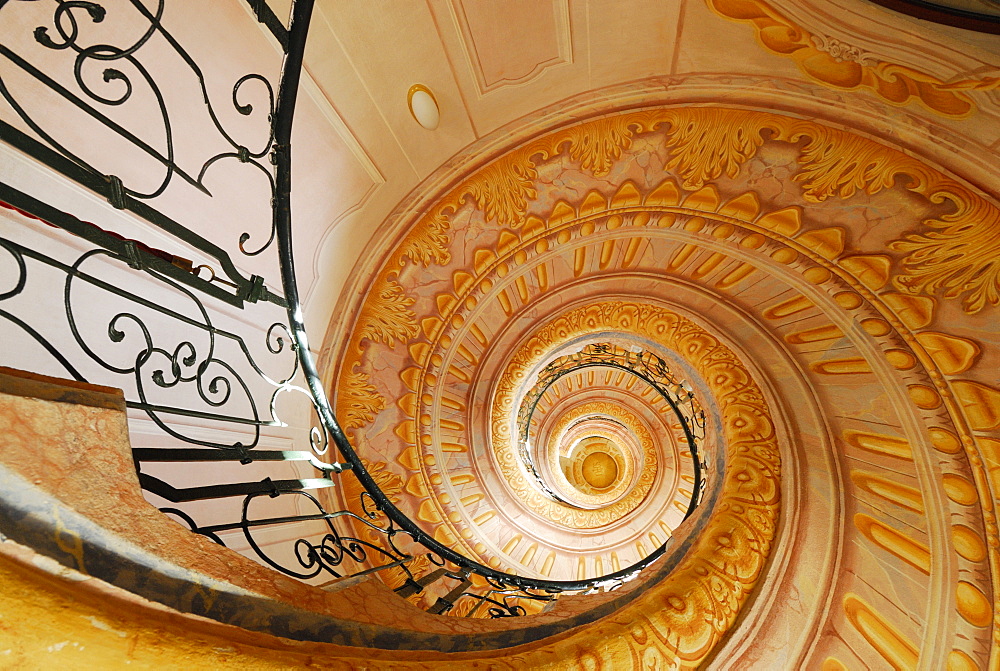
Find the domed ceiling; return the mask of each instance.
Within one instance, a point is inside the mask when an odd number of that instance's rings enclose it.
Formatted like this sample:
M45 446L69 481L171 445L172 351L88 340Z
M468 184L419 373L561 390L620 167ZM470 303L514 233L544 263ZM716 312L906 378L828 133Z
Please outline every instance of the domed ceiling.
M438 170L402 204L357 268L356 292L340 304L352 317L328 343L329 376L338 417L394 502L438 540L487 565L527 576L577 580L623 569L667 545L672 572L619 615L510 658L512 666L540 664L547 654L642 666L657 659L685 666L823 668L978 668L996 660L993 623L1000 545L993 502L1000 475L1000 408L996 316L1000 295L1000 210L995 199L966 181L991 162L987 152L925 117L964 118L977 113L971 90L993 87L988 77L946 85L925 72L831 49L763 3L709 2L715 14L751 25L766 49L791 60L821 86L855 90L837 105L805 103L783 90L769 105L733 99L725 83L681 95L650 79L530 116L478 142Z

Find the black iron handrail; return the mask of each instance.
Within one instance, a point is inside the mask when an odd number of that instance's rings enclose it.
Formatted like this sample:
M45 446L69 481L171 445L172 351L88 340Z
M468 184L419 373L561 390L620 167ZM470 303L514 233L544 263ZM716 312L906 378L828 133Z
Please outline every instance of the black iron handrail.
M335 445L356 476L374 500L378 509L416 541L441 558L500 585L553 592L584 591L603 583L614 583L633 576L654 562L666 552L667 542L646 557L623 569L595 578L583 580L555 580L532 578L499 571L470 559L441 543L425 532L390 501L366 469L334 416L310 351L298 295L292 244L290 201L291 175L291 130L303 54L314 0L296 0L293 4L288 53L284 64L275 115L274 135L275 139L276 193L274 204L274 224L278 243L283 291L288 304L289 323L303 371L324 423ZM700 486L696 486L687 515L694 511ZM686 435L691 445L696 445L690 429L682 418ZM700 481L700 467L695 453L696 476ZM675 402L668 398L672 408L676 408Z
M310 579L323 571L340 578L348 564L365 565L374 556L382 563L346 574L359 575L396 567L406 575L400 595L419 591L441 577L459 581L430 611L445 613L459 597L474 598L494 616L523 615L524 609L508 600L514 597L546 601L563 592L582 592L621 585L665 554L667 543L626 568L591 579L555 580L526 577L497 570L471 559L434 539L399 509L379 487L334 416L309 346L296 279L292 240L291 190L292 186L291 134L304 52L314 0L294 0L287 31L260 0L247 0L286 52L270 116L270 137L264 150L252 152L232 140L215 115L200 71L161 24L163 0L152 13L138 0L132 3L149 22L149 32L128 49L77 46L77 10L96 22L104 19L104 9L94 2L58 3L55 22L64 43L57 43L40 27L34 34L37 42L49 48L71 47L81 59L111 60L124 58L135 64L134 53L156 32L185 59L200 82L215 128L234 150L207 159L198 178L183 175L173 159L171 142L165 155L152 150L167 169L164 185L175 175L204 192L201 178L216 161L231 159L253 164L268 175L272 190L271 238L260 249L246 250L247 233L240 237L239 250L252 257L276 242L283 296L267 288L262 277L242 274L223 249L148 205L150 195L129 191L118 178L92 167L46 135L15 102L0 73L0 93L44 142L0 120L1 139L96 193L103 194L115 208L131 211L218 263L225 278L203 278L193 269L168 261L172 256L89 224L9 185L0 184L0 201L97 245L73 264L62 263L0 236L0 247L17 261L20 275L15 290L0 294L0 302L22 292L26 279L26 258L66 273L66 313L76 340L90 358L116 374L134 375L141 399L127 401L130 407L144 412L169 435L202 448L183 450L137 448L134 452L143 488L173 502L244 496L241 521L202 527L177 508L163 508L194 530L220 542L219 532L240 529L262 560L287 574ZM126 336L116 325L120 319L141 327L145 340L132 367L112 367L90 350L74 328L69 288L76 279L179 322L210 338L208 353L199 353L193 340L184 340L171 352L155 346L142 320L128 312L119 313L109 325L108 336L116 344ZM176 461L250 463L254 461L308 461L324 475L320 478L273 480L189 488L177 488L141 470L141 463ZM286 377L271 380L257 364L243 339L214 325L194 291L241 309L258 302L279 306L287 312L287 325L275 324L264 334L268 350L275 355L285 351L284 336L295 353L295 369ZM257 450L260 426L281 426L274 413L275 397L288 391L307 391L318 421L310 435L313 452ZM194 318L153 303L79 269L94 253L125 264L192 300L198 307ZM292 570L269 558L252 537L252 528L289 522L322 521L328 530L320 542L295 541L295 554L301 568ZM234 383L251 395L235 367L215 357L215 341L218 337L237 344L248 368L275 389L270 398L270 416L251 399L248 413L223 412ZM195 439L170 429L161 416L184 415L251 427L250 441L227 443ZM349 469L362 485L361 515L349 511L327 512L317 499L303 490L335 486L332 476ZM208 411L146 401L140 374L155 355L167 362L152 374L152 386L165 389L184 384L193 385ZM262 496L304 496L318 509L315 514L253 518L247 512L251 502ZM17 65L94 118L103 116L0 43L0 55ZM694 460L696 482L687 515L699 504L703 481L694 425L677 407L680 400L665 396L683 426ZM2 309L0 317L14 324L47 350L77 380L85 377L31 325ZM397 538L407 538L423 547L435 570L418 578L407 568L414 555L398 548ZM343 517L385 536L385 547L341 533L332 522ZM260 75L245 75L236 82L231 99L241 115L253 109L236 99L245 81L263 81L270 96L272 88ZM480 575L492 588L486 596L469 591L469 575ZM345 463L321 461L329 441L335 445ZM105 118L101 122L122 137L135 137ZM108 65L104 81L120 80L126 76ZM79 81L84 93L100 104L110 104ZM290 382L296 374L304 378L306 390ZM389 521L385 527L373 523L381 515ZM268 152L273 171L260 161ZM169 118L158 94L163 119ZM209 373L214 365L225 373ZM1 11L9 0L0 0Z

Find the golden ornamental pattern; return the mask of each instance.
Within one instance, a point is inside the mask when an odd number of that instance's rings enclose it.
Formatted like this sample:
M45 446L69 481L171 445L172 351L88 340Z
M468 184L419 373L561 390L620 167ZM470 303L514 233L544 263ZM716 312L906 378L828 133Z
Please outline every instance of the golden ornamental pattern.
M915 101L931 111L948 117L964 117L975 111L975 105L965 91L979 91L995 89L1000 85L1000 78L987 78L947 83L932 75L900 64L884 61L870 55L860 58L844 58L842 53L835 54L821 48L824 40L797 25L763 0L705 0L710 10L723 18L751 24L761 45L771 53L792 59L805 76L823 85L842 90L867 89L889 104L902 105Z
M368 376L358 370L353 370L342 376L337 396L335 408L336 415L346 430L350 430L364 427L380 412L384 409L384 399L378 394L376 389L368 381Z
M944 292L947 298L967 294L965 309L972 312L996 302L997 279L988 263L998 255L978 255L976 250L996 245L997 209L990 201L912 158L877 143L814 123L764 113L733 111L733 122L759 135L765 130L776 141L800 142L798 181L803 185L803 201L818 202L830 198L850 198L859 192L876 193L897 183L931 203L952 206L951 212L923 222L929 230L906 234L892 248L907 255L895 260L885 255L845 255L844 230L830 228L801 232L801 208L760 214L758 198L751 192L722 203L712 185L706 182L696 193L686 194L670 178L644 195L626 183L614 197L604 197L603 206L618 202L618 215L628 211L703 211L723 220L746 222L747 227L826 259L825 267L844 270L854 289L874 303L895 326L916 335L915 353L931 359L927 366L939 365L946 375L964 372L972 363L978 350L953 337L924 330L935 319L933 298L892 293L891 285L919 292ZM660 620L629 614L636 628L594 632L597 637L559 647L560 658L579 662L648 664L654 659L678 663L677 649L686 650L684 660L697 660L695 640L705 641L700 623L674 622L675 628L661 629ZM959 380L951 397L951 382L939 377L934 380L952 417L967 417L973 431L994 431L1000 423L999 394L982 384ZM690 600L659 602L659 607L709 612L711 621L722 623L740 607L739 597L721 599L719 595L732 593L730 584L720 581L703 595L697 589L685 594ZM547 223L531 218L517 227L521 245L536 244L540 230L563 231L575 217L594 219L602 212L561 202ZM708 123L708 115L700 109L644 112L637 134L662 122L667 139L680 123ZM988 501L990 488L980 454L988 455L989 440L970 437L964 429L957 429L956 450L966 449L974 468L976 487ZM741 142L704 140L708 133L696 140L706 146L688 155L728 157L734 165L717 174L731 174L752 156ZM490 660L513 669L524 664L544 665L547 645L538 651ZM511 259L510 242L502 255L497 245L485 239L483 271ZM989 558L995 579L997 561L995 515L987 511ZM704 170L696 161L674 167L686 184L697 184ZM454 298L437 305L465 300L473 275L456 273ZM687 140L671 144L671 155L685 148ZM596 640L607 642L603 649L593 647Z
M820 202L832 196L850 199L858 190L872 195L883 189L892 187L897 169L897 158L892 151L865 138L827 128L819 132L814 128L805 128L798 124L784 126L785 133L780 138L793 143L804 137L806 142L802 149L799 161L803 168L794 178L804 185L804 200Z
M648 480L651 485L660 467L655 444L652 436L642 420L620 404L597 401L592 401L574 408L561 416L551 431L547 447L549 471L559 477L562 473L559 462L558 441L568 427L581 418L590 415L600 415L612 417L630 430L634 436L638 437L643 456L642 461L637 465L638 477L642 482ZM609 492L588 494L581 492L575 494L582 502L599 505L617 498L630 484L630 477L622 474L620 486ZM638 481L632 491L642 486ZM644 499L649 487L641 494ZM566 486L574 486L564 479ZM664 438L669 441L672 436Z
M569 156L585 170L589 170L596 176L600 177L608 174L613 164L631 144L633 133L630 127L634 120L621 115L597 120L585 126L576 126L572 134L566 140L569 146Z
M571 339L593 333L600 333L608 324L594 320L594 314L575 311L572 317L560 319L537 330L514 353L499 379L493 399L491 414L491 443L496 463L506 484L524 505L537 514L563 526L580 529L595 528L607 525L619 520L639 506L653 485L657 471L657 451L650 433L628 413L617 408L608 414L626 421L640 439L644 458L638 481L626 497L607 506L590 510L582 509L553 500L540 491L523 472L524 468L511 432L511 418L517 415L517 395L527 374L555 347ZM570 419L562 418L553 435L564 427ZM578 417L572 411L567 418Z
M372 293L377 299L366 304L360 315L359 324L360 330L364 332L367 339L393 346L397 342L405 342L416 334L415 315L410 308L415 301L406 295L405 291L396 281L385 278L373 286Z
M737 110L717 108L700 108L667 111L670 127L666 144L671 150L670 157L667 167L683 177L684 189L696 190L723 174L735 177L743 163L755 155L763 143L762 130L769 125L767 115L756 115Z
M907 253L901 263L903 272L894 279L897 286L907 291L932 295L941 292L945 298L957 298L967 293L963 304L967 312L976 313L988 305L993 306L1000 304L1000 209L969 192L970 197L953 199L957 211L925 222L931 230L925 233L909 234L889 245L891 249ZM941 190L940 198L951 199L955 191Z
M462 192L471 196L488 220L494 220L501 226L518 226L527 207L528 201L535 196L534 180L537 176L534 163L526 159L524 151L518 151L501 158L480 170L473 178L467 181Z
M448 231L450 224L449 219L439 212L424 218L418 225L404 240L398 253L399 260L404 258L427 267L432 263L439 265L447 264L451 259L447 249L449 242Z
M804 200L818 202L833 196L848 198L859 190L872 194L892 186L897 175L908 177L907 188L934 203L953 202L955 212L923 222L931 231L908 234L890 246L895 251L905 252L894 284L908 292L963 297L966 311L973 313L1000 302L1000 269L996 260L1000 255L997 207L967 187L932 170L911 157L867 139L815 123L766 113L708 108L686 108L624 114L615 127L601 120L562 130L515 151L468 179L425 216L383 270L354 332L351 349L360 357L363 340L403 342L417 331L416 316L408 310L410 303L394 279L395 269L407 261L446 264L448 212L453 212L466 197L471 195L488 216L511 226L519 226L526 212L527 200L534 192L529 180L535 173L534 156L553 157L562 147L599 146L601 141L583 139L614 131L616 137L623 137L623 128L645 133L665 124L670 167L678 172L686 188L698 188L720 174L732 175L761 147L763 130L771 131L775 139L788 142L806 140L799 157L801 169L794 179L802 183ZM368 399L367 405L378 405L377 399ZM614 137L606 142L614 147Z
M550 322L545 328L575 333L602 326L606 329L625 329L651 338L680 354L707 383L721 415L727 460L726 481L707 526L678 567L655 586L648 587L648 597L637 601L588 628L588 639L606 641L607 645L599 649L570 637L561 644L563 659L583 660L590 657L597 667L632 659L638 669L653 657L676 667L695 668L730 628L762 572L775 537L780 504L780 460L774 426L761 391L735 355L723 343L686 318L659 307L625 302L606 302L578 308ZM531 667L545 663L545 649L515 656L510 662ZM494 412L494 433L499 429Z

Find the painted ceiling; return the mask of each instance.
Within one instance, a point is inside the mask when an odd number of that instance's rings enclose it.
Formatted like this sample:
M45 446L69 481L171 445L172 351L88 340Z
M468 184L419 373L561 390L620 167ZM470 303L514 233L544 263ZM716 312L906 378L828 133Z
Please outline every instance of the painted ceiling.
M372 246L382 248L399 231L402 201L439 189L440 167L462 156L495 156L509 144L496 138L519 136L542 115L549 127L642 104L628 93L638 81L668 101L703 103L723 99L759 108L792 110L836 118L849 125L898 134L904 143L932 135L938 145L935 156L957 154L979 164L968 176L987 186L994 174L964 148L967 142L988 148L1000 141L996 37L922 23L861 0L773 0L769 2L633 0L626 4L575 0L506 0L502 3L437 0L393 3L392 11L375 2L317 2L303 83L303 115L296 132L302 162L298 170L296 211L311 224L297 235L300 281L306 300L306 319L312 333L324 333L341 297L353 296L364 285L368 271L353 263ZM430 87L441 106L441 124L435 132L419 128L407 109L406 93L417 82ZM892 120L880 119L879 108L898 106ZM279 16L287 14L287 1L271 0ZM975 124L966 123L971 103L975 108ZM323 161L317 161L310 150L322 151Z
M1000 548L994 502L1000 487L1000 393L997 307L1000 300L1000 215L995 152L997 65L976 65L940 32L926 50L927 31L860 2L845 2L837 21L813 5L711 0L677 4L674 22L646 24L714 44L732 35L738 49L712 51L713 73L680 67L710 60L706 49L674 49L668 76L660 64L628 84L601 85L573 80L578 42L540 37L574 35L579 5L554 3L527 32L534 46L502 59L494 45L518 40L515 17L499 35L462 3L430 3L436 19L453 11L466 41L447 49L484 48L468 81L480 94L463 98L466 112L490 129L432 170L386 219L353 271L323 350L338 417L397 505L441 541L488 565L527 575L574 579L625 568L668 540L670 573L617 614L563 637L500 656L513 667L558 659L609 664L787 668L983 668L999 659L994 627ZM652 385L610 364L628 359L658 371L707 418L696 440L704 483L703 504L683 522L697 478L682 423ZM519 98L532 82L562 70L565 104L548 108Z

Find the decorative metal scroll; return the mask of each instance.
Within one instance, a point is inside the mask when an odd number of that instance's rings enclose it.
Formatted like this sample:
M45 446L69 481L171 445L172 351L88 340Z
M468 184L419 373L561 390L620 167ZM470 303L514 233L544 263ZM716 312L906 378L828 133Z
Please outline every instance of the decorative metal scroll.
M56 259L4 235L0 239L5 266L17 268L9 286L0 291L0 317L22 333L24 342L42 348L68 376L80 381L97 380L127 390L127 406L142 412L166 434L182 442L209 448L245 451L258 447L262 427L282 427L276 408L283 396L296 395L311 404L312 398L298 379L300 364L281 311L275 311L269 327L246 336L218 326L202 295L162 272L170 264L128 241L108 237L106 245L65 260ZM181 416L227 427L229 436L225 441L198 437L173 421ZM0 201L14 207L34 208L32 199L10 187L0 184ZM316 414L311 447L316 454L327 453L328 433ZM139 271L149 280L138 285L147 290L145 295L133 292L122 278ZM54 222L83 224L66 213L48 211Z
M475 602L467 614L504 618L525 614L524 602L549 602L561 593L615 589L664 554L665 546L628 568L597 578L575 581L544 580L509 574L477 563L435 540L395 507L367 470L334 417L308 347L296 281L292 245L290 136L313 0L294 0L287 30L261 0L247 0L253 13L286 52L279 85L256 72L235 76L222 96L208 85L212 80L170 30L165 0L132 0L107 7L89 0L0 0L0 99L0 140L159 229L166 245L113 233L105 222L90 223L8 184L0 183L0 204L21 226L0 235L0 322L17 335L19 345L5 343L10 363L17 365L19 346L44 353L67 377L124 388L128 407L157 426L169 447L133 449L142 488L171 503L161 509L194 532L221 543L238 533L262 562L285 574L316 583L376 572L398 576L401 596L428 590L439 595L430 610L441 615L455 610L455 604ZM210 241L211 222L184 223L161 210L165 195L182 193L211 200L210 177L223 165L246 168L265 185L261 200L271 202L269 233L260 237L244 232L234 241ZM72 125L42 105L54 100L108 135L107 146L128 147L155 167L152 185L115 175L91 146L71 145L63 131ZM264 433L288 429L279 412L290 398L298 398L312 419L298 450L268 449ZM183 486L159 476L155 464L186 463L196 473L225 469L232 478L207 485ZM321 492L337 486L355 476L364 489L359 512L326 510ZM290 524L315 526L315 532L292 541L281 556L259 536L267 529ZM262 275L242 273L224 246L238 248L240 264L258 263L273 254L280 272L280 292ZM190 505L210 500L233 511L229 522L199 525ZM214 144L181 139L181 119L194 109L207 121L197 137L212 136ZM51 225L70 243L55 255L32 244ZM124 112L143 95L153 111L132 128ZM228 125L233 118L259 121L255 140L244 140ZM615 363L660 382L656 360ZM132 32L113 45L109 30L127 9ZM685 426L689 433L705 425L692 396ZM165 83L157 78L163 53L177 61ZM177 85L196 92L196 100L178 100ZM309 469L314 477L286 475L298 465ZM206 152L205 156L180 156L180 147ZM334 443L344 463L331 460L329 444ZM676 412L684 400L679 392L669 397ZM485 591L471 588L473 575L487 585ZM366 529L376 541L344 531Z
M79 0L0 0L0 131L0 140L165 232L151 245L140 226L132 239L111 231L107 222L90 223L9 184L0 183L0 205L17 225L0 233L0 322L5 323L5 361L17 366L26 352L49 358L44 372L123 388L128 408L148 418L162 434L155 444L188 446L133 450L143 489L179 506L167 508L177 520L220 543L226 532L239 528L262 561L298 578L317 570L338 578L404 558L390 549L370 547L335 530L333 520L351 513L326 513L327 533L293 542L293 565L278 565L253 538L253 532L274 524L244 517L241 523L200 528L185 507L206 499L249 506L273 497L318 499L308 493L335 486L332 476L351 466L320 460L329 454L330 436L302 374L297 341L290 335L285 298L262 276L240 272L226 248L238 249L244 265L266 254L276 255L274 218L264 209L260 220L271 223L268 234L253 241L249 232L217 243L200 233L210 226L185 224L164 212L160 203L184 193L210 200L213 175L226 163L260 175L262 205L275 198L274 135L275 85L260 73L235 74L228 91L210 88L214 73L201 67L168 26L169 12L163 0L104 3ZM230 482L188 488L151 474L150 467L171 460L226 472ZM301 415L303 405L311 409L312 423L301 435L305 451L262 450L262 439L287 429L281 410ZM116 175L106 165L104 146L129 147L150 169L129 178ZM308 461L320 477L248 479L277 462ZM288 45L288 33L263 1L250 7L283 47ZM78 119L101 132L92 139L65 131ZM282 523L306 523L315 516L282 516ZM128 114L132 106L155 112L149 115ZM51 249L38 240L65 240ZM178 89L196 94L194 99L179 97ZM229 124L242 118L250 122L234 129Z
M0 120L0 139L104 196L114 208L132 211L202 253L218 267L233 304L266 300L284 306L282 298L268 290L260 277L244 277L225 250L148 204L179 183L205 196L212 196L205 180L216 167L230 161L245 165L263 178L273 199L275 186L274 169L268 158L274 143L272 120L276 108L272 83L262 75L250 72L235 79L227 102L239 117L259 118L260 137L242 143L224 123L215 92L210 92L202 69L162 23L166 0L159 0L151 11L141 0L130 0L130 16L111 15L101 3L82 0L57 0L51 3L4 0L0 2L0 26L15 26L40 13L45 5L52 8L48 22L35 26L30 39L0 29L0 96L16 114L17 119ZM49 97L39 95L37 85L110 135L109 140L126 143L160 172L152 185L144 187L105 171L59 136L66 120L53 124L45 118L47 110L30 109ZM170 53L199 90L210 126L198 130L214 137L226 150L201 157L178 157L178 117L191 114L190 101L172 105L149 64L164 60L164 52ZM154 107L159 128L156 140L149 138L148 115L142 114L143 129L129 127L123 118L140 90L154 103L140 108ZM250 245L251 233L241 233L237 244L243 255L256 256L274 245L274 225L265 241ZM20 42L26 50L33 43L34 61L48 61L61 52L60 72L47 71L27 56L17 53L10 44ZM123 34L139 33L117 45L100 41L114 21L130 22ZM28 78L34 83L29 95L17 95L8 80ZM178 71L155 73L179 79ZM143 58L155 44L156 51ZM197 170L183 167L195 163Z

